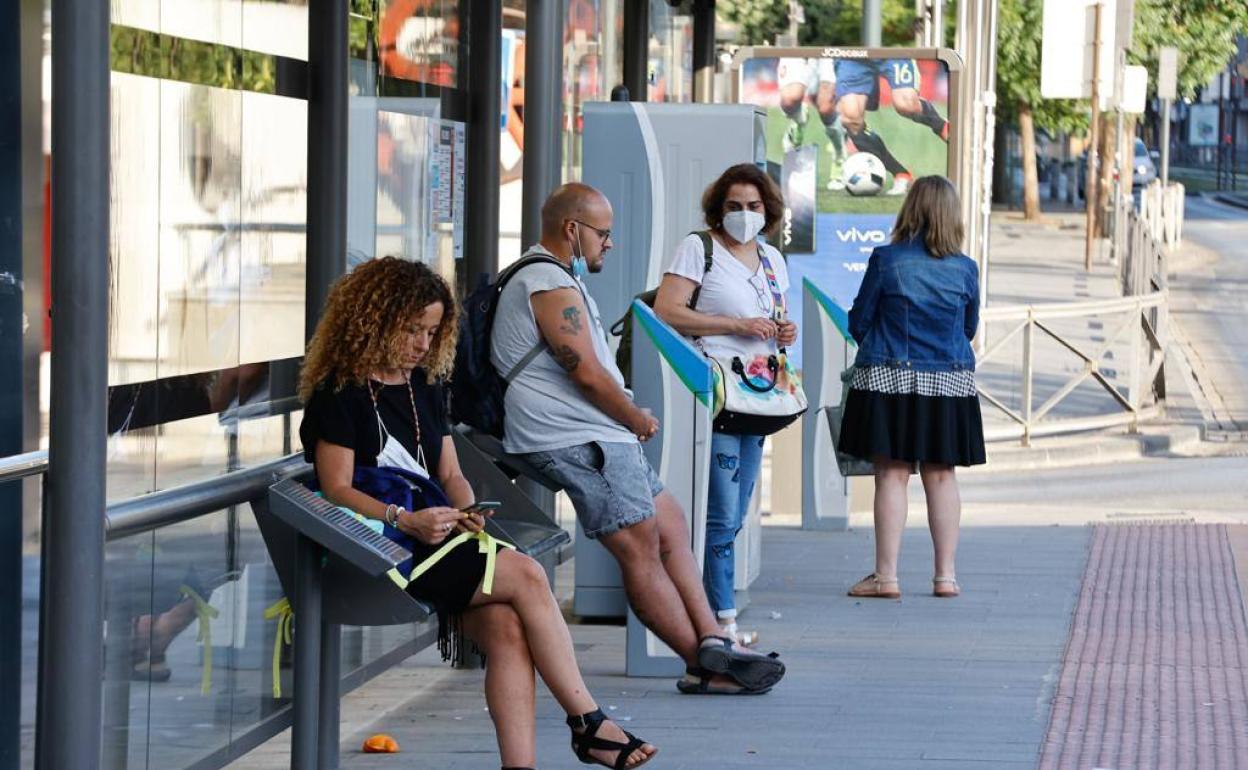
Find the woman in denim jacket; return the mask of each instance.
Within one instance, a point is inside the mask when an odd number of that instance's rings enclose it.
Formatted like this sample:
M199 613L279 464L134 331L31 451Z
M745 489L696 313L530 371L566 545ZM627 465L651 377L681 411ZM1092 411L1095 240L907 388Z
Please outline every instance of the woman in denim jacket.
M875 470L874 516L876 535L875 571L850 588L851 597L898 598L897 562L907 511L907 482L917 464L927 500L929 525L935 550L934 596L955 597L960 593L954 566L961 508L954 467L985 463L982 422L974 375L975 359L970 344L978 328L978 271L974 262L960 252L963 233L958 195L948 179L931 175L917 180L903 203L889 244L873 250L864 279L849 315L850 331L859 346L849 387L841 432L841 451L872 462Z

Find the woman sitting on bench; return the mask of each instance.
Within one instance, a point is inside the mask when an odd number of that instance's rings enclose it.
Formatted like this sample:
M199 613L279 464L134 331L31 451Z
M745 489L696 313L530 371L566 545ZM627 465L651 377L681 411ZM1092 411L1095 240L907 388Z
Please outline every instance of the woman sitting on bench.
M334 284L307 352L298 395L306 406L300 431L306 457L313 463L322 495L335 504L382 523L386 535L412 551L414 566L429 560L450 538L483 530L483 514L470 511L475 496L459 465L446 418L441 380L450 375L456 348L458 308L446 282L422 263L389 257L368 261ZM492 585L485 584L487 557L470 538L435 561L406 587L411 595L437 607L442 658L449 659L463 633L486 655L485 695L496 730L503 768L533 768L536 761L535 668L568 715L573 747L580 761L619 769L639 767L658 751L606 719L589 693L576 662L571 637L541 565L509 548L498 549ZM396 484L414 501L409 511L389 499Z

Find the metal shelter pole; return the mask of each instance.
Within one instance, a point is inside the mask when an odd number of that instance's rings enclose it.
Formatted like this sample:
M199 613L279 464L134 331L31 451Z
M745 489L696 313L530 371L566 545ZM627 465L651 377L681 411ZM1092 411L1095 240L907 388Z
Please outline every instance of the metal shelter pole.
M623 41L623 81L629 92L631 101L648 101L649 9L649 0L624 0Z
M340 727L340 699L342 626L336 623L322 622L320 626L320 661L317 733L318 746L317 759L317 770L335 770L339 769Z
M716 9L715 0L696 0L693 9L693 67L694 73L693 98L695 102L709 103L714 101L714 80L716 65Z
M318 727L322 689L320 678L321 669L322 615L322 583L321 560L325 550L306 536L300 534L297 538L295 574L296 589L293 604L294 617L293 664L293 723L291 741L291 770L320 770L318 759L319 748Z
M25 237L24 196L28 181L24 176L26 144L23 138L23 123L26 117L24 93L31 76L23 60L26 50L22 36L29 34L21 16L29 12L18 3L8 3L0 33L6 45L0 46L5 63L0 68L0 103L4 104L0 114L0 457L22 453L24 441L24 292L23 270ZM0 548L0 770L17 770L21 763L22 621L23 482L16 481L0 485Z
M863 45L869 47L880 47L882 43L881 14L881 0L862 0L862 23L861 32Z
M563 32L562 15L563 3L555 0L538 0L527 5L526 15L525 66L525 143L523 161L522 226L522 242L524 249L539 240L541 232L540 211L545 198L560 184L560 104L562 92Z
M108 371L110 92L110 5L96 0L57 0L51 7L51 33L56 45L52 61L52 244L52 304L53 318L48 489L44 540L46 556L41 607L40 684L35 765L42 770L99 767L101 759L104 628L103 618L106 481L106 422Z
M469 53L473 86L468 91L469 106L466 132L465 207L465 286L470 291L481 273L492 275L498 270L500 193L500 143L502 0L472 0L468 29Z
M345 272L346 262L348 115L348 0L309 0L309 50L307 191L305 321L306 338L311 339L332 283Z

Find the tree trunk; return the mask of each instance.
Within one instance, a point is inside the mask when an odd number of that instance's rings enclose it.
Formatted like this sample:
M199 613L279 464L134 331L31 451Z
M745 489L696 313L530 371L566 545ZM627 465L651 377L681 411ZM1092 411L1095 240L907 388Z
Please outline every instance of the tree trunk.
M1023 208L1025 221L1037 221L1041 215L1038 185L1038 177L1035 152L1035 132L1033 116L1030 105L1020 104L1018 114L1022 148L1021 149L1023 169Z
M1133 193L1135 164L1134 159L1134 141L1137 125L1137 116L1133 114L1126 114L1124 121L1124 136L1121 140L1124 154L1123 163L1122 180L1124 195L1130 197Z
M1098 203L1097 237L1107 237L1109 223L1107 214L1112 200L1113 178L1118 137L1116 115L1113 111L1106 111L1101 114L1101 131L1099 136L1100 178L1098 185Z

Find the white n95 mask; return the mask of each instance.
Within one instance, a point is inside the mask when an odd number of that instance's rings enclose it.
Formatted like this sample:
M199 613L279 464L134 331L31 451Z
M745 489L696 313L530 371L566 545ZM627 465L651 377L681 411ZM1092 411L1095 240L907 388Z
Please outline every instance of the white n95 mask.
M760 213L742 210L729 212L723 217L723 226L726 232L735 240L740 243L747 243L753 240L763 228L765 224L765 217Z

